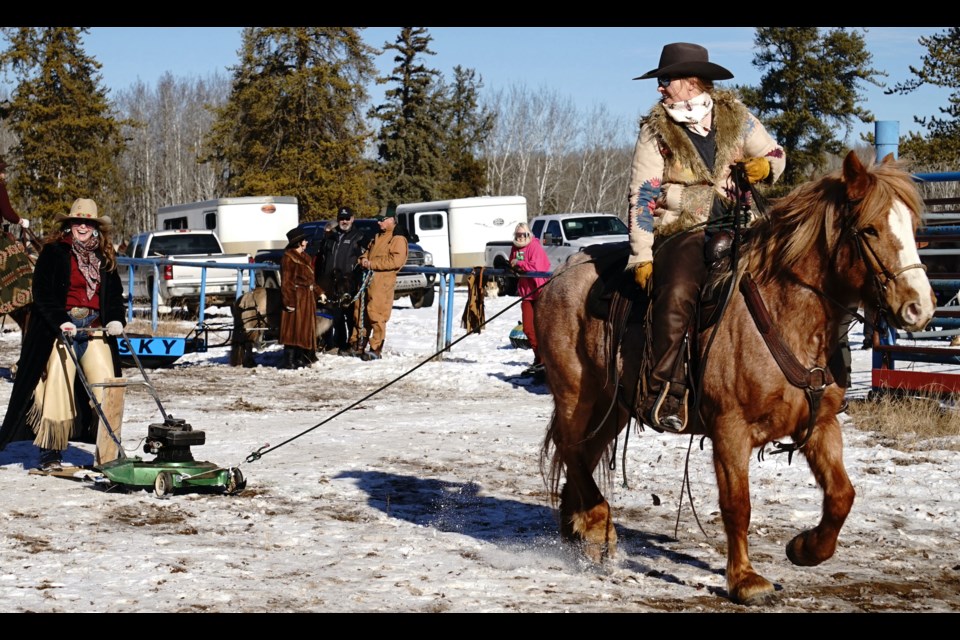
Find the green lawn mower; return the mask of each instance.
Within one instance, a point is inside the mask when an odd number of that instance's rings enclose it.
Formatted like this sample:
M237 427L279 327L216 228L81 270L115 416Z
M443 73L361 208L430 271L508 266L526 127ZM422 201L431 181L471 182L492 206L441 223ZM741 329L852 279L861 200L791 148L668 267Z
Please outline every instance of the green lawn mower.
M238 467L226 467L194 459L190 447L205 444L205 433L194 429L186 421L167 414L136 353L125 333L121 336L134 360L143 380L125 380L122 386L143 385L154 399L163 417L163 422L149 425L143 452L156 456L149 460L138 457L127 457L120 442L101 405L92 391L92 386L109 386L114 383L91 385L86 379L69 336L61 334L61 338L76 367L77 373L104 427L117 447L119 458L93 467L94 481L114 486L148 489L152 487L157 497L167 497L177 491L214 491L229 494L239 493L246 487L246 481ZM97 328L84 330L90 332L104 330Z

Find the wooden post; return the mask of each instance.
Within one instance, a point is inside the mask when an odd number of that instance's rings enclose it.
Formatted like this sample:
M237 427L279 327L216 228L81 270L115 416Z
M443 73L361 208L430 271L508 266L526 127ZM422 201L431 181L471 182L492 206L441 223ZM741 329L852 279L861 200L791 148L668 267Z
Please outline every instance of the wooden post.
M124 400L126 384L122 378L108 378L104 382L101 409L109 425L104 425L102 420L99 422L94 460L95 466L100 466L121 456L119 444L123 417Z

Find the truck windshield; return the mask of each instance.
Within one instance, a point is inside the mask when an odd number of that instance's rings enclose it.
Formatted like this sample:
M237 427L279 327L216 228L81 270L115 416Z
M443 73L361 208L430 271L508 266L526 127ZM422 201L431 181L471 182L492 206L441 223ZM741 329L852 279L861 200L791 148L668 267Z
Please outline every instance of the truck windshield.
M628 230L625 224L618 217L586 217L582 218L570 218L562 222L567 240L574 240L585 237L627 234Z
M213 254L222 253L221 247L215 236L211 234L173 234L175 235L154 236L150 246L150 253L154 255L173 256L199 254Z

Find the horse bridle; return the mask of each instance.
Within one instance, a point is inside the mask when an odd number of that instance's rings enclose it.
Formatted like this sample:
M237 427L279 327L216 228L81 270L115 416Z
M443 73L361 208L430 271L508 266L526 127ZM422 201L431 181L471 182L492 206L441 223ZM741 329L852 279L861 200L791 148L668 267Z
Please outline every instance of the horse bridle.
M874 280L879 291L886 291L888 284L907 271L919 268L926 272L927 266L921 263L917 263L904 266L892 272L880 259L875 250L870 243L862 229L857 229L852 231L860 257L872 272Z
M789 444L774 442L774 453L788 453L788 462L794 452L802 448L811 437L822 397L826 387L834 382L828 368L815 366L807 369L800 363L786 345L770 318L758 289L748 273L744 273L741 283L741 291L747 306L772 355L791 384L805 391L809 406L809 420L797 442ZM917 268L926 270L926 265L919 263L904 266L892 272L882 261L868 239L863 229L855 229L851 226L846 229L854 239L859 257L871 272L879 293L886 291L888 284L907 271ZM815 287L801 282L801 284L824 299L849 313L851 311ZM887 312L893 312L882 296L878 295L878 309ZM852 313L862 321L867 322L858 312ZM857 203L850 202L848 214ZM762 447L757 456L762 458L763 451ZM834 253L834 263L838 254Z

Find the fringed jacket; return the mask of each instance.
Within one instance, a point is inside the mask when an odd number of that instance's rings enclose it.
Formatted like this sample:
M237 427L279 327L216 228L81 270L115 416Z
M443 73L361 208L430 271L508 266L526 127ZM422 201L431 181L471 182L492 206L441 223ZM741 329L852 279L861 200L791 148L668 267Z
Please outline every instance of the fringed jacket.
M727 183L733 164L751 157L766 157L772 170L764 183L771 184L779 178L785 168L785 152L767 132L762 125L730 91L718 90L711 93L714 102L711 126L715 144L715 166L710 170L691 140L685 126L672 120L661 103L657 103L643 120L633 156L629 185L630 264L653 261L652 247L655 235L668 236L706 222L710 216L715 195L728 201Z

